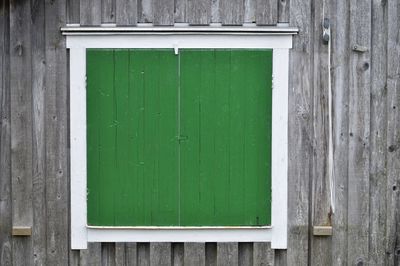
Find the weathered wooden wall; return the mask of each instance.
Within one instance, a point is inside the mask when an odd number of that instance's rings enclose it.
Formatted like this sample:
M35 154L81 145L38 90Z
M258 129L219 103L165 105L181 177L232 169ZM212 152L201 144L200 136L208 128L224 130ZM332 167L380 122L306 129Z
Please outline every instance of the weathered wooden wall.
M400 1L394 0L203 0L2 0L0 8L0 230L0 265L209 265L400 265ZM237 25L244 23L255 23L265 25L287 22L301 30L295 37L290 57L289 126L289 233L287 250L271 250L268 244L254 243L116 243L90 244L89 250L71 251L69 247L69 225L68 58L64 39L58 28L68 23L79 23L83 25L99 25L103 23L115 23L119 25L134 25L138 22L172 26L174 22L183 22L195 25L214 23ZM335 173L334 191L335 199L335 212L330 216L330 193L327 158L328 144L328 72L332 73ZM323 17L332 19L332 67L328 67L328 46L321 42ZM11 225L33 225L32 237L11 237ZM333 227L333 237L313 237L312 226L331 223ZM365 47L365 52L354 51L354 46Z

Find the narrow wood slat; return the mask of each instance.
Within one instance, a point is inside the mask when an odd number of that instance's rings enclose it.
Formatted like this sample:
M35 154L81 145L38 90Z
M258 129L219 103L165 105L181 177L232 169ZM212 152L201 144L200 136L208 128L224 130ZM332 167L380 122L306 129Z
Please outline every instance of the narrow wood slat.
M116 259L115 258L115 243L102 243L101 246L101 264L105 266L115 266Z
M137 265L140 266L146 266L150 265L150 244L148 243L137 243Z
M184 243L171 243L172 255L172 265L175 266L179 266L184 265Z
M239 243L238 245L239 255L239 259L238 261L240 266L247 266L245 265L252 266L253 264L253 243Z
M47 221L46 234L47 238L46 243L46 264L53 265L64 265L68 261L69 253L69 238L70 238L68 226L69 222L67 209L69 205L68 170L68 150L68 134L67 77L67 52L65 40L62 35L59 29L65 25L66 17L66 4L57 0L56 2L45 2L45 22L46 68L45 91L44 95L45 105L45 117L46 175L46 211Z
M80 265L101 265L102 252L101 247L101 243L88 243L88 248L85 250L81 250L80 253Z
M400 229L398 225L400 224L400 118L400 76L398 71L400 68L400 41L399 37L400 17L400 1L388 1L387 4L388 11L387 16L388 27L387 32L387 112L387 186L386 190L387 204L386 227L386 241L385 245L387 252L387 260L386 265L400 265Z
M138 21L140 23L151 23L153 19L153 5L151 0L137 0Z
M101 4L101 0L84 0L80 1L80 24L83 26L99 25L101 24L102 14Z
M67 10L68 14L67 19L67 23L71 24L75 24L80 23L80 0L71 0L67 1Z
M221 0L211 0L211 18L210 22L213 23L220 23L221 21L221 9L220 4Z
M206 25L210 23L211 17L211 1L209 0L188 0L187 18L187 22L192 25Z
M244 20L244 5L243 0L220 0L220 11L221 21L223 25L239 25L243 24Z
M291 62L289 65L289 96L288 153L288 184L292 184L288 187L288 238L287 265L308 265L309 203L310 184L312 151L311 141L312 129L310 107L312 104L311 92L312 94L312 63L311 59L312 49L312 37L308 33L312 31L312 22L311 5L312 1L296 0L292 0L290 7L290 17L293 19L291 23L299 27L300 33L293 38L293 48L291 51Z
M253 248L253 258L254 264L252 265L258 266L265 265L272 266L275 264L274 261L274 251L275 250L271 249L271 245L270 243L262 242L255 242Z
M348 264L367 264L369 253L369 215L370 211L369 200L370 183L369 185L370 135L370 71L371 57L370 53L371 23L371 5L370 1L359 1L357 2L350 2L350 44L366 47L368 51L363 53L352 51L349 64L351 73L349 83L350 92L349 97L349 176L348 199Z
M244 22L247 23L255 23L256 21L255 15L256 13L256 0L244 0Z
M0 265L12 265L12 239L10 233L12 229L12 209L11 186L11 140L10 101L11 103L10 94L10 28L9 21L10 17L9 10L9 1L2 1L0 4L0 122L0 202L1 200L0 209L0 255Z
M273 25L277 23L278 5L278 0L256 0L256 23L259 25Z
M287 250L283 250L283 249L280 250L276 249L275 251L274 249L275 256L274 261L274 265L277 266L284 266L288 265L287 262Z
M122 26L132 25L136 25L137 21L137 0L116 0L116 24Z
M137 244L135 243L126 243L125 246L125 261L126 265L131 265L133 266L138 265L137 247Z
M217 243L217 265L220 266L229 266L238 265L238 243L233 242L231 243L225 243L219 242L221 243Z
M217 265L217 243L205 243L205 265L209 266L213 266Z
M349 33L349 15L348 3L338 1L333 7L332 14L336 14L331 21L331 31L332 59L332 77L333 103L334 121L333 133L334 137L333 141L334 145L334 172L335 170L334 181L335 203L334 218L332 222L333 227L332 246L332 263L338 265L347 265L347 225L348 177L348 163L349 121L348 113L349 103L349 71L350 43L347 37Z
M281 23L289 23L290 19L290 0L278 0L278 22Z
M11 110L11 173L12 213L12 226L33 226L32 196L32 102L31 79L31 40L30 35L31 31L30 22L31 12L31 8L30 1L25 1L21 3L13 1L10 4L10 80L11 96L10 100ZM33 265L32 258L33 254L31 238L13 238L13 250L19 250L19 252L13 252L12 260L15 265Z
M150 243L150 265L153 266L159 266L157 265L163 266L167 266L171 265L171 260L172 262L171 255L172 255L171 250L171 243Z
M101 0L101 6L102 10L101 11L102 19L102 23L115 23L116 21L116 15L115 17L116 9L116 0Z
M126 247L125 243L118 242L120 243L115 243L115 265L118 266L122 266L126 265Z
M174 0L152 0L153 4L153 24L156 25L161 25L166 26L175 24L174 23L174 4L175 6Z
M206 256L205 249L205 244L203 243L185 243L184 248L184 265L205 265L205 254Z

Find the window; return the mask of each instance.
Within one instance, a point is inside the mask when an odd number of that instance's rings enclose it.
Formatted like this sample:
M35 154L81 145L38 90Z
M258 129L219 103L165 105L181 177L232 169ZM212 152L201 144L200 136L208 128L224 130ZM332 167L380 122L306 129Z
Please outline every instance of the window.
M140 32L104 34L104 32L85 32L81 27L78 32L64 28L70 53L71 116L71 232L72 248L86 248L87 241L202 241L271 241L273 248L286 248L287 186L287 92L288 50L291 46L291 34L229 33L197 34L191 33L147 34Z

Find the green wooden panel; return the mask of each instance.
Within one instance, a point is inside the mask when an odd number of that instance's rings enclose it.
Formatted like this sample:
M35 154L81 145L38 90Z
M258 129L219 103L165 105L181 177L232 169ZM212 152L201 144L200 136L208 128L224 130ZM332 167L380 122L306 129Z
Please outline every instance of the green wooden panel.
M271 192L270 187L272 84L272 51L260 50L195 50L181 49L179 55L175 55L172 50L147 49L88 49L87 54L87 126L88 174L88 225L126 226L151 225L165 226L222 225L270 225Z
M88 225L126 226L131 225L178 225L179 196L178 171L178 148L176 144L178 111L178 72L178 61L171 50L106 50L88 49L87 54L87 120L88 180Z
M182 225L268 225L271 221L271 198L270 183L272 88L272 51L258 50L180 50L180 115L181 133L185 138L180 147L181 195L180 208Z

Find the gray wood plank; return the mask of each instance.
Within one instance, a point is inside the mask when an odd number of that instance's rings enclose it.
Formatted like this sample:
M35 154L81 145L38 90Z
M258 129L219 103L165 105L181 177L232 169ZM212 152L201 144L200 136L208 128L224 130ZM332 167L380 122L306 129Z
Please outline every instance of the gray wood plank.
M148 243L137 243L137 265L140 266L146 266L150 265L150 244Z
M211 18L210 22L213 23L221 23L221 18L220 1L222 0L211 0Z
M312 101L312 54L313 50L311 33L312 27L311 1L297 0L292 0L290 7L291 24L299 27L300 33L293 38L293 48L290 53L289 76L289 104L288 145L289 149L288 154L288 184L290 184L288 188L288 238L287 261L287 265L308 265L309 210L310 177L312 172L311 168L312 160L312 117L311 111Z
M81 250L80 253L80 265L85 266L94 266L101 265L102 254L101 243L88 243L88 248L85 250Z
M101 246L101 264L105 266L115 266L116 261L115 254L116 256L115 249L115 243L102 243Z
M163 266L170 266L172 261L171 254L172 256L171 247L171 243L150 243L150 265L154 266L158 265Z
M313 142L312 203L312 226L316 226L331 225L331 193L329 175L329 148L328 144L329 140L329 109L328 105L329 93L329 76L330 72L328 44L322 43L322 38L323 30L321 26L321 21L330 17L330 2L326 0L314 2L314 18L313 43L314 56L313 61L313 107ZM331 238L327 237L311 237L311 252L310 261L311 265L328 265L331 260L331 252L325 252L331 249Z
M172 253L172 265L175 266L183 266L184 264L184 243L171 243Z
M126 247L125 243L117 242L119 243L115 243L115 265L118 266L122 266L126 265Z
M278 22L281 23L289 23L290 19L290 0L278 0Z
M253 243L251 242L249 243L239 243L238 246L239 254L238 252L239 260L239 265L244 266L249 265L247 266L252 266L253 264Z
M116 14L115 16L116 10L116 0L101 0L101 7L102 11L101 13L102 19L102 23L115 23L116 21Z
M31 41L30 37L31 29L30 21L31 11L30 1L26 1L19 3L12 1L10 4L10 83L11 93L10 97L11 111L11 168L12 186L11 190L12 196L12 226L33 226L32 196L32 101L31 78ZM14 237L13 240L12 250L17 252L13 252L12 260L14 265L33 265L33 259L32 239L28 237Z
M210 23L211 19L211 0L188 0L187 18L187 22L192 25L206 25Z
M46 227L47 221L46 209L45 174L46 168L45 164L46 160L45 143L45 103L44 99L46 66L45 53L45 8L44 1L32 1L32 26L35 30L31 36L32 40L32 89L33 119L32 123L33 127L33 199L33 220L32 237L33 243L34 261L36 265L44 265L46 262Z
M205 243L205 265L209 266L213 266L217 265L217 243Z
M387 173L386 169L387 163L386 159L387 147L387 136L386 132L387 118L387 85L386 81L387 75L387 65L384 59L387 54L387 20L386 13L387 6L380 1L375 1L372 1L371 19L373 20L371 31L371 63L370 67L371 85L371 105L370 114L371 118L370 125L370 165L369 169L370 173L370 199L369 197L371 211L369 214L370 237L369 235L369 261L370 265L386 265L386 238L386 211Z
M46 263L50 265L68 265L69 247L68 212L69 200L68 178L69 174L68 163L68 126L67 85L67 59L65 39L62 35L59 29L65 25L66 17L66 7L65 2L51 2L45 2L45 17L46 73L45 86L46 88L44 96L45 104L45 117L46 175L46 203L47 226L46 233L47 237L46 246L47 254Z
M67 10L68 14L67 19L68 17L67 23L71 24L75 24L80 23L80 0L70 0L68 1L67 2Z
M278 17L277 18L278 12L278 0L256 0L256 23L259 25L273 25L277 23Z
M174 19L176 23L183 23L187 22L186 19L187 0L175 0L175 10Z
M287 250L281 250L275 249L274 251L275 255L274 262L275 266L284 266L288 265L287 262Z
M238 265L238 243L232 242L234 243L227 243L219 242L221 243L217 243L217 265L220 266L229 266Z
M220 11L221 23L224 25L239 25L243 24L244 20L244 1L242 0L220 0Z
M332 44L332 79L334 123L333 131L334 155L334 181L335 203L335 209L332 222L333 227L332 244L332 263L336 265L348 265L347 258L347 220L348 214L347 210L348 192L348 163L349 123L348 115L349 107L349 58L351 49L348 36L349 32L349 12L348 3L337 1L332 9L332 13L337 15L331 17L333 20L331 24Z
M137 244L135 243L126 243L125 246L125 259L126 265L130 265L135 266L137 265L138 258L137 257Z
M255 15L256 11L256 0L244 0L244 22L247 23L255 23L256 21Z
M153 17L153 9L152 11L153 6L152 1L148 0L137 0L138 21L140 23L152 23Z
M270 243L262 242L255 242L253 246L253 256L254 266L261 266L263 265L268 266L272 266L275 264L274 261L275 257L274 256L274 250L271 249L271 247Z
M358 1L356 2L350 2L350 44L366 47L367 51L363 53L353 51L350 55L350 74L349 85L350 89L349 100L349 161L348 214L348 264L368 264L368 259L369 245L368 241L369 237L369 192L370 190L369 179L370 120L370 62L371 14L371 5L370 1Z
M387 253L387 265L400 265L400 229L398 225L400 224L400 75L399 71L400 67L400 41L399 37L400 19L400 1L391 0L387 2L388 7L387 20L388 23L387 36L387 107L387 190L386 194L387 200L386 231L386 241L385 245Z
M174 4L175 6L174 0L152 0L153 6L153 24L156 25L166 25L166 26L175 24L174 23Z
M206 262L205 255L206 255L205 250L205 243L185 243L184 248L184 265L197 265L195 266L205 265L205 260Z
M80 1L80 24L83 26L100 25L101 23L102 15L101 0L84 0Z
M136 25L137 21L137 0L116 0L116 24L121 26Z
M12 239L10 233L12 229L12 210L11 187L11 136L10 113L10 59L9 57L10 53L9 44L10 46L9 33L9 1L2 1L0 5L0 89L0 214L0 265L12 265Z

